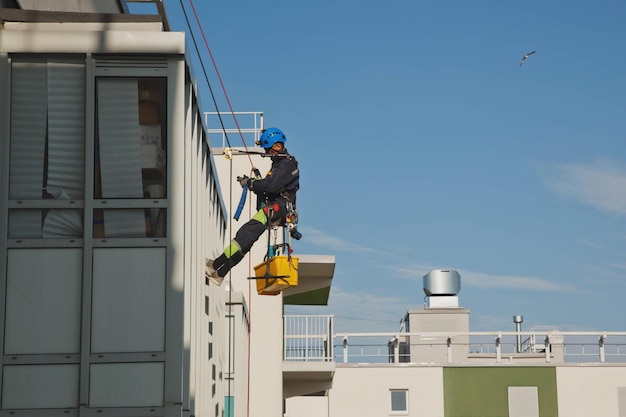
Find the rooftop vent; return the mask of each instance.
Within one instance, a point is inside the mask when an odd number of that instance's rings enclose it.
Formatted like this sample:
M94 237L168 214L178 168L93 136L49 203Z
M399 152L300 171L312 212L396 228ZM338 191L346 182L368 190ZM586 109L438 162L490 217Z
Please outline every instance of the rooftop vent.
M450 296L457 295L460 290L460 274L454 270L432 270L423 277L423 287L424 291L427 296Z

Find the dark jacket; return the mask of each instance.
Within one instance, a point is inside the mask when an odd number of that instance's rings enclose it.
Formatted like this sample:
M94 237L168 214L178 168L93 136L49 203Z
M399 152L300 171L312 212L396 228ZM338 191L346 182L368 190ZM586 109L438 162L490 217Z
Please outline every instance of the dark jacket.
M271 157L272 163L271 167L265 178L258 180L252 181L250 188L258 197L260 201L275 201L282 202L291 199L295 206L295 195L299 188L299 175L298 162L293 156L289 155L286 150L282 153Z

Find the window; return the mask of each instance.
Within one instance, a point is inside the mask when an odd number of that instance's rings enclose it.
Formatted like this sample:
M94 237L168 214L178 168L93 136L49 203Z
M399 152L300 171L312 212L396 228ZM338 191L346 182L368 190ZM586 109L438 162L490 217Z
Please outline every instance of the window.
M166 103L166 78L132 78L98 77L96 81L96 139L94 169L94 199L146 199L157 200L166 198L166 152L167 148ZM103 208L94 210L94 237L163 237L165 232L165 208L156 206L153 208L129 209L113 209Z
M390 410L391 414L397 415L401 415L408 414L408 390L404 389L390 389Z
M14 209L9 212L9 238L15 239L24 238L38 239L47 238L74 238L83 236L82 201L84 197L85 107L85 65L83 57L14 57L12 64L11 89L9 198Z

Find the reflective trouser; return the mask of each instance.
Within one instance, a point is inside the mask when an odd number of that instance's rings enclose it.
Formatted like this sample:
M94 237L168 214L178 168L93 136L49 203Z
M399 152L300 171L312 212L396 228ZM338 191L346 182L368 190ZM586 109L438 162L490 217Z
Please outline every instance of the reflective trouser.
M230 269L239 263L254 244L267 228L267 216L263 207L246 223L239 229L235 237L220 256L213 261L213 267L217 272L220 277L226 276ZM285 222L286 214L286 210L284 202L276 201L270 204L277 203L279 210L272 215L272 224L281 224Z

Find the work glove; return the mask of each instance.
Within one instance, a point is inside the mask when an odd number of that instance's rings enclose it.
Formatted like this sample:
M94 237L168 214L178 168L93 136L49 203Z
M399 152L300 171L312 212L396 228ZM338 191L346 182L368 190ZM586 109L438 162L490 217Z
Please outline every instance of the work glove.
M252 179L245 175L243 176L239 176L237 177L237 181L239 182L242 187L248 187L249 189Z

